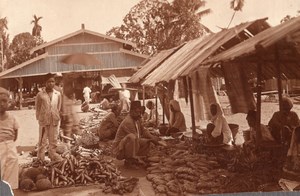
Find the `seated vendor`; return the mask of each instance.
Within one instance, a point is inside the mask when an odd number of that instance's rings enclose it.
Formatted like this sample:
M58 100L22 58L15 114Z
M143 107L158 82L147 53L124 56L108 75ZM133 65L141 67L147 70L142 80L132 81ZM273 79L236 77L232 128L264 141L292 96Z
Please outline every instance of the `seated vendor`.
M142 112L141 117L142 123L145 124L145 123L149 117L149 115L146 111L146 107L144 106L142 106L142 110L141 114Z
M298 127L292 132L291 142L287 155L287 159L285 164L284 169L290 172L294 172L299 174L298 175L299 177L300 169L300 127Z
M119 125L118 119L117 119L120 114L120 109L117 105L113 105L111 109L111 112L108 113L101 122L97 132L98 132L99 139L102 140L100 141L114 139L115 136Z
M156 110L155 105L151 100L147 102L146 106L150 111L150 112L147 119L146 118L145 125L147 127L156 127L156 118L157 120L156 114Z
M299 119L299 118L296 112L292 111L291 110L293 106L292 100L286 97L282 97L282 110L274 113L268 124L269 127L272 135L277 142L280 143L285 143L289 144L291 140L292 130L296 127L300 126Z
M172 135L173 133L184 132L186 131L186 124L184 115L181 111L181 109L178 101L174 100L171 100L169 105L170 109L170 114L169 127L167 131L166 130L166 135Z
M252 143L254 144L256 140L256 111L252 110L249 110L247 115L246 119L250 128L250 140L245 143L245 144ZM260 139L259 143L269 142L273 142L275 141L273 137L270 132L270 131L266 125L261 124L260 127Z
M159 138L154 136L149 133L147 129L144 129L141 123L141 110L142 110L140 101L132 101L130 105L130 109L129 113L125 118L120 125L118 129L113 143L112 150L113 154L115 155L117 159L121 160L125 159L125 165L129 166L133 165L137 165L142 162L141 159L142 156L147 156L150 149L150 143L158 144Z
M222 144L222 143L230 145L232 144L233 138L231 130L229 126L219 103L215 103L210 105L210 111L212 116L211 123L210 122L207 126L208 142L214 144Z

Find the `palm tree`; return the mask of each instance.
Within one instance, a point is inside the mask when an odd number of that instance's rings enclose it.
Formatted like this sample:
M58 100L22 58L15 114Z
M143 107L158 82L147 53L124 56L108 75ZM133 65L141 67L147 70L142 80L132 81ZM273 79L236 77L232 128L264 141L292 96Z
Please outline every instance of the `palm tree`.
M5 16L4 18L0 18L0 30L1 34L5 29L7 30L8 29L7 24L7 20Z
M0 59L1 57L0 66L0 72L3 71L4 67L5 56L3 55L5 55L5 51L8 39L8 35L6 35L6 31L8 28L7 24L8 24L7 18L5 16L4 18L0 18Z
M38 17L35 15L32 17L35 18L31 21L31 25L33 23L34 25L32 31L32 35L35 36L40 37L41 35L42 28L38 23L41 18L42 20L42 17Z
M234 12L228 25L227 28L228 29L231 23L232 22L237 11L242 11L242 9L244 5L244 0L231 0L230 4L230 8L234 10Z

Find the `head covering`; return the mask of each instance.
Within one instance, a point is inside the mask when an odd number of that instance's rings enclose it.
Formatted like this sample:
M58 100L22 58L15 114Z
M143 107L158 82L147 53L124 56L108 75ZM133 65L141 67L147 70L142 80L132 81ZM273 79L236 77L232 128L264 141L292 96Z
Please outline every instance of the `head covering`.
M177 100L171 100L169 104L169 105L173 107L173 108L176 112L180 112L181 110L179 103Z
M181 109L178 101L176 100L171 100L169 104L171 109L171 105L173 107L174 111L173 113L170 108L170 117L169 124L172 125L175 123L175 118L176 114L174 113L181 112Z
M293 104L292 100L287 97L283 97L282 100L282 106L283 110L291 110L293 106Z
M6 88L0 87L0 94L4 94L8 96L9 98L9 94L8 90L4 89Z
M138 108L141 109L141 102L139 101L132 101L130 105L130 110L134 110Z
M215 105L217 107L217 111L216 115L212 116L212 121L213 121L220 116L223 116L224 114L220 104L218 103L214 103L210 105Z

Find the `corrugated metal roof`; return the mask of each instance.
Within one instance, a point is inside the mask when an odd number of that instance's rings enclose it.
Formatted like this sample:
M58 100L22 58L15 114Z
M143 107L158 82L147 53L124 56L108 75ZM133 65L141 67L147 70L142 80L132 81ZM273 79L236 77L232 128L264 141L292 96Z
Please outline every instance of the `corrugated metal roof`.
M260 44L265 48L266 48L285 38L289 35L292 36L295 32L299 33L300 29L300 16L289 21L283 23L274 27L272 27L266 30L261 32L253 37L221 53L212 58L205 61L204 63L210 63L222 61L228 61L237 58L253 54L255 53L255 45L259 43Z
M225 49L244 40L252 36L248 32L243 30L248 29L251 34L255 34L258 29L262 31L269 27L264 18L250 22L247 22L234 27L227 30L223 30L220 32L206 36L190 41L167 59L156 69L146 77L146 80L142 83L145 85L155 85L155 83L162 81L167 81L177 79L178 77L187 75L191 72L195 70L203 61L212 55ZM257 26L258 28L252 28L253 26ZM256 31L251 31L251 29L255 29ZM229 43L231 40L233 43Z
M135 83L139 82L155 69L157 67L167 58L175 51L181 46L166 50L164 50L158 53L154 56L140 69L129 79L130 82Z
M86 33L97 36L102 37L102 38L111 40L122 43L136 47L136 46L137 45L132 42L117 38L109 36L103 34L88 30L84 29L80 29L80 30L74 32L61 37L56 39L49 42L47 42L34 48L30 50L30 53L32 53L38 50L52 45L57 43L74 36L77 35L84 33Z
M0 79L9 78L20 77L24 77L47 74L48 72L54 73L59 72L63 73L76 72L108 70L109 69L113 70L114 69L136 68L144 59L135 55L124 53L120 51L119 52L107 53L93 54L96 58L100 60L101 65L92 65L88 66L82 65L74 65L61 63L61 59L63 59L66 55L57 56L49 55L46 53L19 65L0 73Z

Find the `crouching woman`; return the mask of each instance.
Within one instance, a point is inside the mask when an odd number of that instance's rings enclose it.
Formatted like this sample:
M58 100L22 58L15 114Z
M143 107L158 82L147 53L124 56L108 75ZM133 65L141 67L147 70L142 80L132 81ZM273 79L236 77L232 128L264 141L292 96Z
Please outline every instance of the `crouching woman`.
M230 127L229 126L221 108L220 104L216 103L212 104L211 103L210 110L212 116L211 123L210 122L207 126L207 131L209 143L214 144L222 144L222 143L230 145L232 144L233 138Z

